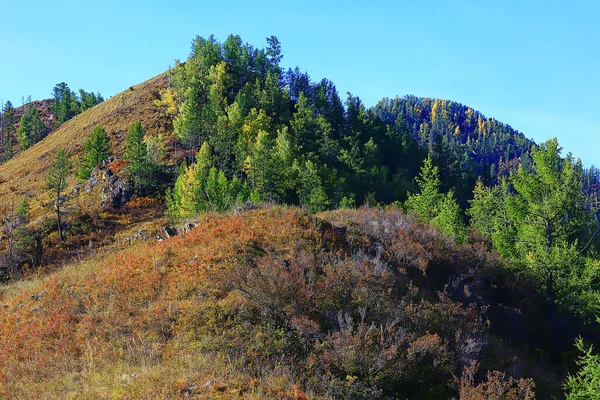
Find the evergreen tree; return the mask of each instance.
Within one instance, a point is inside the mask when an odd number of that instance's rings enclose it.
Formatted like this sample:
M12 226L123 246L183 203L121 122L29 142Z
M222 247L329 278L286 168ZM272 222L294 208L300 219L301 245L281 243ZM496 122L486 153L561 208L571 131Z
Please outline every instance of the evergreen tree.
M24 151L42 139L42 137L45 128L39 112L37 109L35 109L33 104L30 100L25 106L24 113L20 120L20 125L16 133L16 136L19 143L19 150Z
M322 181L316 165L311 160L307 160L304 164L299 173L300 177L299 198L301 204L311 210L312 212L316 212L325 210L331 206L331 201L328 196L323 187Z
M52 110L56 115L56 120L59 125L69 120L80 112L80 108L75 94L64 81L56 85L53 90L53 97L54 101L52 105Z
M1 157L2 161L12 158L13 148L13 138L16 134L15 129L14 108L11 102L7 101L4 105L2 111L2 135L0 138L0 144L2 151Z
M125 141L124 160L128 162L126 173L129 184L133 191L139 194L143 194L155 187L156 182L154 182L153 177L157 167L149 157L147 144L144 139L144 135L140 121L135 121L131 126Z
M88 179L93 169L99 164L105 160L111 155L110 146L110 140L106 132L102 126L96 126L88 138L83 144L83 151L84 153L80 161L81 164L76 176L82 179Z
M576 346L579 351L583 353L577 362L580 369L575 375L569 375L564 385L566 400L596 400L600 399L600 355L594 353L594 346L587 348L580 337L576 342Z
M461 210L453 196L452 192L447 192L445 195L439 192L440 183L438 167L434 166L432 158L428 157L425 161L417 181L420 190L420 194L411 194L406 202L407 209L416 214L421 220L430 222L445 233L461 239L464 233L464 223L462 219Z
M506 197L505 203L507 218L512 226L513 237L505 237L500 247L511 250L504 255L510 256L515 264L531 270L541 281L546 283L548 296L553 300L557 290L560 298L568 293L570 279L581 265L579 255L584 249L579 240L592 219L592 210L586 210L584 206L587 202L582 189L582 167L580 161L574 161L570 153L564 160L560 157L561 150L555 138L539 146L532 148L533 170L529 171L522 167L509 179L515 192Z
M434 218L436 214L436 206L441 203L443 196L439 191L440 183L438 167L433 165L432 157L428 157L424 162L420 175L416 179L420 192L419 194L410 194L405 206L412 212L424 220L430 220Z
M61 148L56 153L55 158L46 175L48 186L54 198L54 207L56 211L58 229L60 241L64 241L64 237L61 220L61 205L63 201L62 196L62 192L68 187L67 179L72 167L71 161L69 159L67 152Z
M104 99L100 93L86 92L82 89L79 89L80 111L82 112L104 101Z

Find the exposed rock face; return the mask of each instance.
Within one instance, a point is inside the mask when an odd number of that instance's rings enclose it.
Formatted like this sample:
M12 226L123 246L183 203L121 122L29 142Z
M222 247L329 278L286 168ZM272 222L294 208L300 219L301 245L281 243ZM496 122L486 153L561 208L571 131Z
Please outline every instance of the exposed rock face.
M116 160L111 157L103 162L102 164L93 169L91 175L84 188L87 193L99 184L103 185L102 189L101 204L101 208L114 208L119 209L131 198L132 194L128 188L125 179L118 176L109 169L108 165Z
M102 191L102 199L101 208L107 208L111 207L119 209L131 198L132 193L127 188L125 180L114 175L112 175L106 179L106 183Z

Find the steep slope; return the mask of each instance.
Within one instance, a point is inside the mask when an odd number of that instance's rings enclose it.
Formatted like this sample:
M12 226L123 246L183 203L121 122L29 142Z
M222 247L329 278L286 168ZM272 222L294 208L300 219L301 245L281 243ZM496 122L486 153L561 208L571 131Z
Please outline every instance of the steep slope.
M49 201L45 188L45 174L57 149L65 148L76 158L82 152L82 144L95 126L100 125L104 127L109 135L114 153L120 156L125 135L129 126L134 120L140 120L147 134L152 135L165 134L171 131L171 123L162 110L153 103L159 96L159 91L167 85L168 74L162 74L145 82L130 88L100 104L78 115L65 123L41 141L0 166L0 204L6 207L17 203L23 198L28 198L33 218L46 214ZM91 201L84 205L89 208L95 208L95 202ZM71 190L77 182L75 178L70 178Z
M536 361L523 349L531 345L532 355L544 350L549 338L541 327L539 302L534 289L523 286L501 267L496 255L476 240L460 245L396 210L369 209L337 211L315 217L298 210L275 207L245 212L237 215L204 215L201 224L190 232L156 244L139 244L116 254L98 254L97 258L31 281L13 284L0 289L0 394L17 399L50 397L79 398L288 398L415 398L446 399L464 390L481 399L485 389L477 386L487 370L503 369L516 378L534 377L540 399L556 391L562 378L551 371L557 366ZM509 381L497 375L488 378L498 398L527 399L532 387L530 380ZM453 376L460 376L474 359L481 364L480 375L464 375L462 382L453 383ZM509 387L521 387L510 396Z

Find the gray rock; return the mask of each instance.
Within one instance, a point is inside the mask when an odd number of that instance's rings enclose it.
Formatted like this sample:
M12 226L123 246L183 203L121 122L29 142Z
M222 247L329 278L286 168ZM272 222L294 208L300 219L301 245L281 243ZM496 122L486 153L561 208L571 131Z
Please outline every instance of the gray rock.
M167 238L169 238L175 236L179 233L177 228L171 227L169 226L165 226L164 229L165 234Z
M117 159L110 157L100 165L94 168L84 188L87 193L99 184L103 184L101 196L101 208L114 208L119 209L131 198L132 194L127 187L126 181L122 178L118 176L109 169L108 165Z
M114 175L112 175L106 182L102 190L102 197L101 208L108 208L112 207L118 209L122 207L132 196L131 192L128 188L125 180Z

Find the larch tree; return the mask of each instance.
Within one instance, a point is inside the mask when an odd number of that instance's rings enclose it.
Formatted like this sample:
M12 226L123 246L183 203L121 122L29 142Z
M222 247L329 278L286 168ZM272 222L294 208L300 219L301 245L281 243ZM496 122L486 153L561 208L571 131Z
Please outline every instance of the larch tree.
M153 180L153 176L157 168L157 164L153 163L149 155L147 143L144 139L144 133L140 121L135 121L130 127L128 134L125 140L124 160L129 163L126 170L127 178L131 189L138 194L143 193L153 188L155 184Z
M579 255L585 250L586 244L579 240L593 218L594 210L584 207L588 202L582 188L582 166L579 160L575 161L570 153L561 159L561 150L555 137L538 147L532 147L533 170L529 171L522 167L511 176L512 192L505 200L506 217L512 226L513 237L505 237L503 247L511 250L511 255L515 263L532 271L546 286L548 296L553 303L557 290L562 298L569 290L569 283L580 265Z
M39 112L34 106L29 98L29 102L25 106L24 113L20 120L20 125L16 133L17 139L19 143L19 150L21 151L25 150L42 139L42 137L44 130L44 125Z
M61 220L61 205L63 201L62 197L62 193L68 186L67 179L72 167L72 164L66 151L62 148L57 151L53 162L49 168L46 176L48 187L51 192L54 199L54 207L56 211L58 232L60 240L64 242L64 235Z
M64 81L56 85L53 89L53 99L52 110L56 115L56 120L59 125L69 120L79 113L80 107L76 95Z
M96 126L88 138L83 144L83 149L84 153L80 161L81 164L77 173L78 177L82 179L88 179L90 176L93 169L99 164L105 160L111 155L110 146L110 140L104 128L100 126Z

